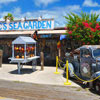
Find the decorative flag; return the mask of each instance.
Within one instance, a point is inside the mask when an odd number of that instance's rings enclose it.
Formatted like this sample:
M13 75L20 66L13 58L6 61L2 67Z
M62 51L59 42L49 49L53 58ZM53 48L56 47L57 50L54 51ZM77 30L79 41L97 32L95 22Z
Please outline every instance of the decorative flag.
M60 40L62 40L66 38L66 35L60 35Z
M59 42L58 40L57 47L58 48L62 47L61 46L60 40Z
M33 35L33 39L35 39L37 41L38 40L37 31L35 31Z

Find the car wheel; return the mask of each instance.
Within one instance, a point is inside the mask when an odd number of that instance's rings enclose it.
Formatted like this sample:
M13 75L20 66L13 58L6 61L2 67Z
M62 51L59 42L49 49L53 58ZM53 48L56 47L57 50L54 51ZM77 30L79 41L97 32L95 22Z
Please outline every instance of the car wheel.
M94 85L96 92L100 93L100 81L97 80L95 83L95 87Z

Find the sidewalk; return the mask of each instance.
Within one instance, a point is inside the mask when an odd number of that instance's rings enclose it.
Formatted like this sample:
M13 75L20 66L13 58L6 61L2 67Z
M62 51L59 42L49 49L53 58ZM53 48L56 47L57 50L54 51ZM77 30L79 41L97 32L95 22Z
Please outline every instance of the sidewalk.
M19 100L17 99L13 99L4 97L0 97L0 100Z
M27 82L39 84L43 84L56 85L60 85L64 86L64 82L66 82L66 80L63 76L63 70L59 69L57 70L61 73L57 75L55 74L54 73L56 69L55 67L49 67L51 66L47 67L49 66L44 67L44 71L39 70L42 68L39 66L36 67L36 71L33 72L32 70L32 66L30 66L24 65L22 71L21 69L21 74L18 74L17 71L17 65L15 64L16 65L12 64L3 64L1 68L0 69L0 79L12 81L19 82ZM75 83L71 81L69 81L73 84L71 86L79 87L80 86Z

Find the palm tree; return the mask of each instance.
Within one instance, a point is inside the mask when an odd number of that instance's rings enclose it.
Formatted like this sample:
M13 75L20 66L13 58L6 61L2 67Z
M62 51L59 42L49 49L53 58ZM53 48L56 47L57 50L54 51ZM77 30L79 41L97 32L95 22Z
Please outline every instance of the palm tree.
M4 16L5 21L7 21L8 18L11 22L12 21L14 20L14 19L13 15L10 13L8 13L7 16Z

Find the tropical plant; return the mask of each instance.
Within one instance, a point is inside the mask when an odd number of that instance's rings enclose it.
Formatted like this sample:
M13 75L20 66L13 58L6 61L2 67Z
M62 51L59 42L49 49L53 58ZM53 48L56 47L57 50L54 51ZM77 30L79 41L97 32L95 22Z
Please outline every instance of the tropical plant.
M99 44L100 40L99 42L100 38L100 22L97 21L99 17L100 16L95 13L96 14L91 13L93 14L89 14L81 12L81 14L79 15L73 13L69 14L67 15L69 16L63 16L65 17L67 21L67 26L66 24L67 29L66 33L67 37L68 37L72 40L74 40L80 43L80 45L91 44Z
M7 16L4 16L5 21L8 19L11 21L15 20L14 19L13 15L10 13L8 13Z

